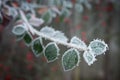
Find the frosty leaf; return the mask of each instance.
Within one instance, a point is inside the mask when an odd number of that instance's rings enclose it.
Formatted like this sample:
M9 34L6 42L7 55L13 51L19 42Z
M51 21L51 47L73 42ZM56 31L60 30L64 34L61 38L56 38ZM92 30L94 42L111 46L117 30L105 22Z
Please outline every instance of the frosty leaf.
M77 4L76 2L75 6L75 10L80 13L83 12L83 6L81 4Z
M70 16L71 14L71 12L66 8L62 8L61 15L61 16L66 17Z
M95 62L96 60L96 59L94 55L91 51L86 51L83 53L83 57L85 61L86 61L89 66L94 63L92 62Z
M22 19L25 23L26 27L27 25L27 30L28 28L30 32L34 35L35 34L34 30L35 31L31 25L29 24L27 19L24 13L22 12L24 11L19 10L21 11L19 11Z
M44 27L39 31L42 33L50 37L51 35L52 37L55 31L53 28L46 26Z
M70 42L71 44L79 47L82 48L86 49L87 47L87 45L81 40L77 37L74 36L71 40Z
M64 35L65 34L59 31L55 31L53 28L46 26L47 27L43 27L40 31L42 33L55 40L56 41L67 42L68 40L66 36Z
M55 18L57 15L54 11L50 10L50 13L53 18Z
M68 41L67 37L64 35L65 34L59 31L55 31L53 36L51 37L57 41L66 42Z
M15 26L12 30L12 31L15 35L20 36L24 34L26 30L25 29L23 26L25 25L19 25Z
M30 29L28 28L26 23L21 24L23 25L26 31L28 31Z
M50 23L52 20L52 16L50 11L49 10L42 15L42 19L47 23Z
M95 40L94 40L91 42L90 43L88 47L94 54L95 56L100 55L104 53L105 53L106 49L107 51L108 46L105 42L97 39Z
M62 10L60 16L60 21L64 21L65 18L70 16L71 14L71 12L66 8L62 8Z
M48 0L49 5L52 6L61 6L62 5L62 1L60 0Z
M69 1L64 1L63 4L64 7L68 8L72 8L73 6L71 2Z
M19 25L18 25L13 28L12 30L13 34L15 34L18 42L20 40L23 39L24 36L26 31L28 30L25 24L24 23Z
M29 22L30 24L36 27L38 27L44 23L44 20L36 17L34 15L30 18Z
M14 17L15 17L19 14L18 13L16 9L12 9L11 11L11 15Z
M18 14L17 10L14 8L12 8L8 7L8 13L5 13L9 16L16 17Z
M22 2L21 7L21 9L25 11L29 11L30 9L30 7L28 3L24 2Z
M33 15L32 15L29 13L27 14L26 15L27 20L30 20L31 19Z
M26 45L29 46L31 43L33 39L32 38L31 34L28 32L26 32L23 38Z
M46 45L44 52L44 55L47 60L47 62L52 62L56 60L59 54L59 49L57 45L55 44L57 43L52 42L48 44L47 43L47 47Z
M42 54L43 49L42 38L39 37L39 38L34 39L32 42L32 43L31 47L33 52L37 57Z
M50 8L53 9L51 10L57 13L60 14L62 13L57 9L59 8L54 7Z
M62 59L62 64L64 71L68 71L73 69L77 66L78 66L80 61L80 57L79 52L75 49L70 49L68 50L63 54Z

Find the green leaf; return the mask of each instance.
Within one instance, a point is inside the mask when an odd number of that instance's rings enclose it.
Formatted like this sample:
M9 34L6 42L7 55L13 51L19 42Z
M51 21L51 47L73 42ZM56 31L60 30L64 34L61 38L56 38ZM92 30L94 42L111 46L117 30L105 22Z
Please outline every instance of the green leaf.
M20 16L16 16L16 20L15 18L16 22L22 19L21 18Z
M94 61L95 63L96 59L94 55L91 51L85 51L83 55L84 60L85 60L90 67L91 63L92 65Z
M30 33L28 32L26 32L23 38L26 45L29 46L31 43L33 39Z
M63 7L60 15L60 21L64 21L65 18L70 16L71 14L72 13L68 10L70 9L64 8Z
M56 43L52 42L48 44L47 43L47 47L46 45L44 52L44 55L47 60L47 62L52 62L56 60L59 54L59 49Z
M23 26L24 25L19 25L15 26L12 30L13 34L14 34L19 36L24 34L26 30L25 29Z
M24 27L24 25L19 25L15 26L12 30L13 34L15 34L17 38L17 41L23 39L24 36L26 31Z
M27 21L28 20L30 20L32 16L31 14L26 14Z
M49 10L42 15L42 19L47 23L50 23L52 20L52 16L50 11Z
M65 8L62 8L61 16L68 17L70 16L71 12L70 13L69 9Z
M64 71L68 71L73 69L77 66L78 66L80 61L80 57L79 52L75 49L70 49L66 51L62 57L62 65L64 69Z
M32 50L33 52L36 56L37 57L42 54L43 49L42 38L40 37L38 38L37 38L32 41L32 46L31 44Z
M97 39L92 41L91 41L88 47L88 49L92 51L93 52L95 56L100 55L104 53L106 53L104 52L108 49L108 45L103 41Z

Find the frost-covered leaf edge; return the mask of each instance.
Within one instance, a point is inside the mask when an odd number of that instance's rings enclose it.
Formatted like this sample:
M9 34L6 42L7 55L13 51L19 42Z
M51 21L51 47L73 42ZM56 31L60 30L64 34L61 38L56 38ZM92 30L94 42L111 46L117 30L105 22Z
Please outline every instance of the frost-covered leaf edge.
M24 41L25 44L29 47L31 44L33 40L33 38L32 35L30 34L30 32L26 31L25 34L28 34L31 37L32 40L30 44L28 44ZM24 40L24 37L23 37L23 40ZM25 36L25 35L24 35Z
M12 30L12 33L16 35L20 35L24 34L26 30L25 27L23 27L24 25L23 24L19 24L19 25L14 26ZM22 33L23 34L20 34L15 31L16 27L17 29L18 27L23 28L24 32L23 30Z
M60 54L59 53L60 49L59 48L55 42L49 42L45 47L43 51L44 57L46 58L47 62L48 63L52 62L58 59L58 57ZM45 55L45 51L48 46L52 44L54 44L57 50L57 57L54 59L50 61L48 61L47 57Z
M106 54L104 53L109 49L108 45L102 40L100 39L93 39L95 40L91 41L88 47L88 49L94 53L94 54L97 54L93 52L90 46L90 44L92 44L93 42L97 42L96 41L101 43L105 45L105 47L103 51L100 55L102 54ZM98 55L94 55L96 56Z
M40 32L43 33L43 34L57 42L59 41L60 42L67 42L68 40L68 39L64 34L63 32L56 30L54 30L54 28L48 26L44 26L46 27L41 28ZM58 35L58 33L62 36L62 40L64 37L64 41L61 41L59 38L58 40L56 36L55 38L56 34ZM51 35L48 35L44 32L41 30L47 30L48 29L50 31L52 31Z
M46 14L49 14L49 20L46 22L45 23L49 24L49 22L50 24L53 18L53 16L51 14L51 10L49 10L47 11L43 14L42 14L41 18L45 21L43 18L44 18Z
M79 66L80 60L80 54L78 50L73 48L70 49L64 52L63 56L62 57L62 66L64 71L68 71L72 70L76 67ZM74 66L73 67L73 68L66 70L65 69L63 63L63 58L65 55L66 54L70 51L73 51L71 50L75 50L76 54L77 52L78 57L78 61L76 65Z
M83 57L86 63L90 66L97 60L92 52L90 51L86 51L83 53ZM88 62L87 57L86 59L85 54L87 54L89 52L89 54L91 54L93 58L91 62Z
M68 40L68 39L64 34L63 32L56 30L53 35L52 37L57 43L57 41L62 42L67 42ZM58 34L59 37L57 37ZM60 39L61 38L63 39Z
M36 57L40 57L38 56L42 55L43 51L42 50L41 54L36 55L35 52L34 48L33 50L33 45L34 41L39 40L41 45L43 48L44 50L43 41L42 43L42 39L43 38L39 37L35 39L34 39L31 44L31 48L33 52L33 53Z
M49 37L53 36L54 32L55 32L54 28L48 26L44 26L46 27L41 28L40 32L47 36L49 36ZM45 32L48 31L53 32L51 34L49 33L51 35L49 35Z
M87 46L84 41L83 41L79 38L75 36L73 36L70 41L70 44L75 46L79 46L79 48L83 48L86 49L87 47ZM75 44L71 43L74 41L72 40L76 40L75 39L79 41L79 43L80 41L82 45L83 43L83 47L81 46L78 45L80 44Z

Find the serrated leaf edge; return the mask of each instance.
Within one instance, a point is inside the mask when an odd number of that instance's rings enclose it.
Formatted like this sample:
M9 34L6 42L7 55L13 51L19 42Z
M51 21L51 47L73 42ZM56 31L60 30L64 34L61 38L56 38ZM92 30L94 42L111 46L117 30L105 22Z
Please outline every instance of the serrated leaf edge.
M108 46L103 40L99 39L93 39L95 40L91 41L88 47L88 48L91 52L92 50L90 46L90 44L92 44L94 42L99 42L105 45L104 49L103 49L102 53L105 54L106 50L110 49L109 48ZM97 53L92 52L95 54L96 54ZM95 56L96 56L97 55L95 55Z
M44 26L46 27L41 28L40 32L48 37L52 37L53 36L55 32L54 28L48 26ZM46 30L51 31L52 31L52 34L50 35L45 34L44 30L45 32Z
M78 50L73 48L70 49L66 51L65 52L62 57L62 66L64 71L69 71L73 69L77 66L79 66L80 60L80 55L78 54L80 54ZM70 69L66 70L65 69L63 63L63 58L69 51L73 51L71 50L75 50L75 52L76 52L78 56L78 60L77 64Z
M64 35L64 33L60 31L57 30L54 32L53 36L50 37L55 40L57 43L59 40L60 42L67 42L68 41L68 38ZM60 41L60 39L56 37L55 39L54 37L56 36L56 34L60 35L59 34L62 35L62 37L64 38L64 41L62 40ZM60 33L58 34L58 33Z

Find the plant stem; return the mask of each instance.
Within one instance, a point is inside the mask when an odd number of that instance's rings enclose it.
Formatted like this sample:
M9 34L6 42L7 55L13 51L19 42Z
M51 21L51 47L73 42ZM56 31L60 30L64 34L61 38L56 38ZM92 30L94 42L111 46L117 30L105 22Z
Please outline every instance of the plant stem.
M49 40L55 42L55 43L63 45L69 47L77 49L80 51L85 51L87 49L85 48L81 48L76 45L73 45L67 42L58 41L58 40L51 38L48 36L42 33L31 26L28 21L23 11L19 10L21 11L19 11L22 19L26 24L30 32L34 35L35 34Z

